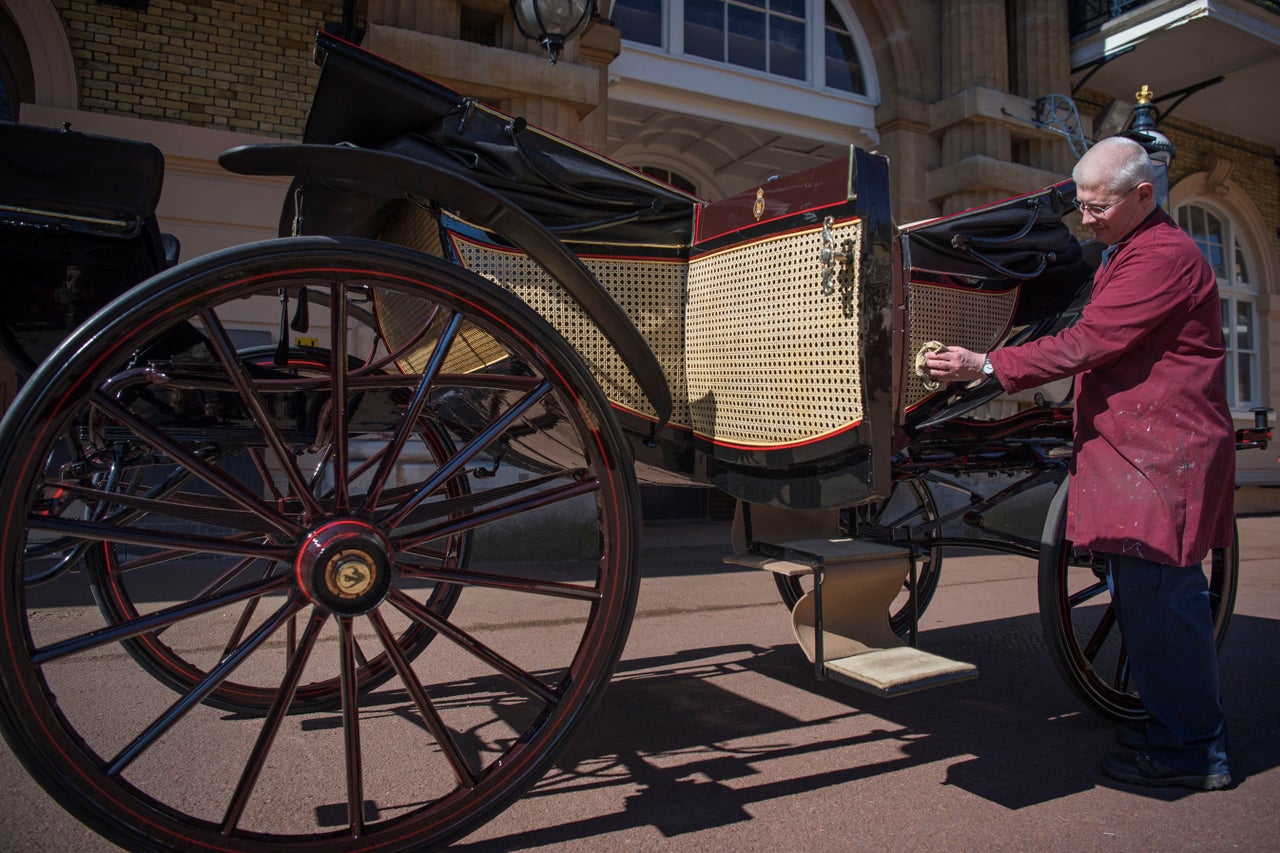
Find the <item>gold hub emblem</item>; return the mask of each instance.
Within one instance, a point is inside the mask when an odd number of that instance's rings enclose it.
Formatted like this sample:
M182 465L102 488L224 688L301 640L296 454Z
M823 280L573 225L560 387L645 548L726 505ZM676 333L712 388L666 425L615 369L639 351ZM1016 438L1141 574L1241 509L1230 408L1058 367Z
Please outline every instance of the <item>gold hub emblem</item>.
M373 587L377 577L376 565L369 555L359 550L352 549L339 552L329 562L325 572L325 583L330 593L343 599L354 599L368 592Z

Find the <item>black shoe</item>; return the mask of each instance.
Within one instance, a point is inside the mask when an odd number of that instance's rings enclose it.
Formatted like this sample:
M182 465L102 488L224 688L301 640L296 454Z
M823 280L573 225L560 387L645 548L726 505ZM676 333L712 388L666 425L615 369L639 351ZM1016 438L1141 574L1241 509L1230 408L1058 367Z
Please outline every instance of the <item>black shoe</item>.
M1186 773L1161 764L1144 752L1118 752L1105 755L1102 760L1102 768L1106 775L1119 781L1134 785L1164 787L1183 787L1195 790L1217 790L1231 787L1230 773L1196 774Z
M1139 751L1147 749L1147 723L1130 722L1119 725L1115 730L1115 737L1118 744L1128 749Z

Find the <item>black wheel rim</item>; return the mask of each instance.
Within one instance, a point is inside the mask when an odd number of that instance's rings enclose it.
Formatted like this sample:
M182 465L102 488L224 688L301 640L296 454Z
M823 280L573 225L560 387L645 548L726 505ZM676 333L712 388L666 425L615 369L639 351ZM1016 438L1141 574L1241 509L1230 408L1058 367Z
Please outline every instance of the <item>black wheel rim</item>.
M589 373L544 322L494 286L431 258L379 245L303 239L236 249L171 271L116 302L77 333L23 393L23 414L3 424L5 506L3 514L3 721L7 737L36 779L86 823L129 849L419 849L444 843L490 816L540 776L603 689L625 639L636 592L636 488L625 446ZM312 384L245 367L225 331L233 312L305 286L330 298L327 318L311 310L314 327L349 330L329 341L335 366L358 360L395 374L334 369ZM99 548L113 542L108 569L129 577L129 595L105 618L49 619L85 579L74 570L87 542ZM529 549L532 529L550 524L556 544L566 514L573 520L576 553L464 560L460 545L475 531L506 531ZM422 313L414 334L392 346L351 318L384 296ZM141 345L197 329L205 351L131 356ZM89 475L123 452L144 474L136 487ZM156 677L168 653L136 654L140 638L159 636L183 663L182 677ZM331 474L325 487L298 462L311 453ZM125 694L137 715L103 715ZM523 643L513 630L539 625L539 643ZM463 589L452 612L431 595ZM320 418L299 417L319 398ZM151 390L131 384L141 370Z

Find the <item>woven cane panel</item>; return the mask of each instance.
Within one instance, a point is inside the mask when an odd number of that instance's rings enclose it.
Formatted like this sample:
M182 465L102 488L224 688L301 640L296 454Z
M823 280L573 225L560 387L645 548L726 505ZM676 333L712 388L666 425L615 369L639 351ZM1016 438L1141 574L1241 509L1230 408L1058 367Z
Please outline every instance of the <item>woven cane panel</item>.
M862 420L863 409L858 369L861 343L856 307L861 302L855 262L838 264L832 295L822 294L821 227L699 257L690 266L687 347L689 395L693 429L718 440L743 445L772 445L810 440ZM832 229L837 247L852 239L854 260L861 256L861 222L851 222Z
M599 328L559 284L552 280L542 267L523 253L497 249L459 238L454 243L465 267L494 281L520 297L555 328L576 349L610 401L650 416L656 414L624 362ZM656 355L671 387L674 407L672 421L688 424L683 345L684 331L684 292L686 265L683 261L582 258L583 262L629 316Z
M374 297L380 328L389 347L394 351L410 340L417 341L397 361L398 368L407 373L421 373L434 350L445 321L443 317L437 318L428 329L423 326L429 321L436 304L431 300L397 292L375 290ZM443 256L438 220L435 214L412 203L405 203L384 228L380 239L409 247L437 256ZM477 371L506 359L508 353L491 335L469 322L463 322L441 369L446 373L465 373Z
M435 213L412 202L404 202L397 213L390 217L378 239L409 247L436 256L443 256L438 217Z
M1003 338L1010 325L1016 305L1017 291L994 293L911 282L909 286L908 305L908 348L906 354L904 401L908 410L929 394L915 370L915 356L925 342L934 341L955 345L978 352L987 352Z

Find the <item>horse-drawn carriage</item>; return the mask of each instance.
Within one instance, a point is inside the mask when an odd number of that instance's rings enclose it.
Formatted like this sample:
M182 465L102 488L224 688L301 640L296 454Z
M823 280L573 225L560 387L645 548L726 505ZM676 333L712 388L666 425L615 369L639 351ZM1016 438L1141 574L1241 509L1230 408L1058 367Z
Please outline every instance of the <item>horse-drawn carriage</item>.
M936 339L985 350L1051 333L1072 322L1086 297L1095 259L1063 223L1074 194L1069 183L953 217L894 230L884 158L865 152L710 205L330 38L320 37L323 71L303 143L234 149L222 161L233 172L292 175L279 238L179 263L153 219L162 166L154 148L67 132L4 127L7 170L0 220L10 291L20 294L0 337L26 382L0 427L0 724L31 775L79 819L128 849L414 850L444 844L489 818L539 778L605 688L626 639L639 583L639 483L714 486L740 500L732 561L772 569L815 671L888 696L973 676L973 668L917 649L916 622L936 589L945 546L963 544L1039 557L1042 616L1054 661L1086 704L1117 719L1141 718L1098 572L1063 539L1065 489L1058 490L1039 540L994 525L1000 507L1064 481L1071 456L1070 406L1048 402L999 421L965 417L1001 393L993 380L937 388L915 370L918 353ZM1211 579L1219 637L1230 618L1236 582L1235 553L1214 554ZM246 318L279 325L269 345L239 339ZM960 477L993 474L998 490L971 490ZM538 627L536 647L515 641L517 626ZM935 493L940 485L963 499L953 511ZM1241 440L1265 443L1265 423Z

